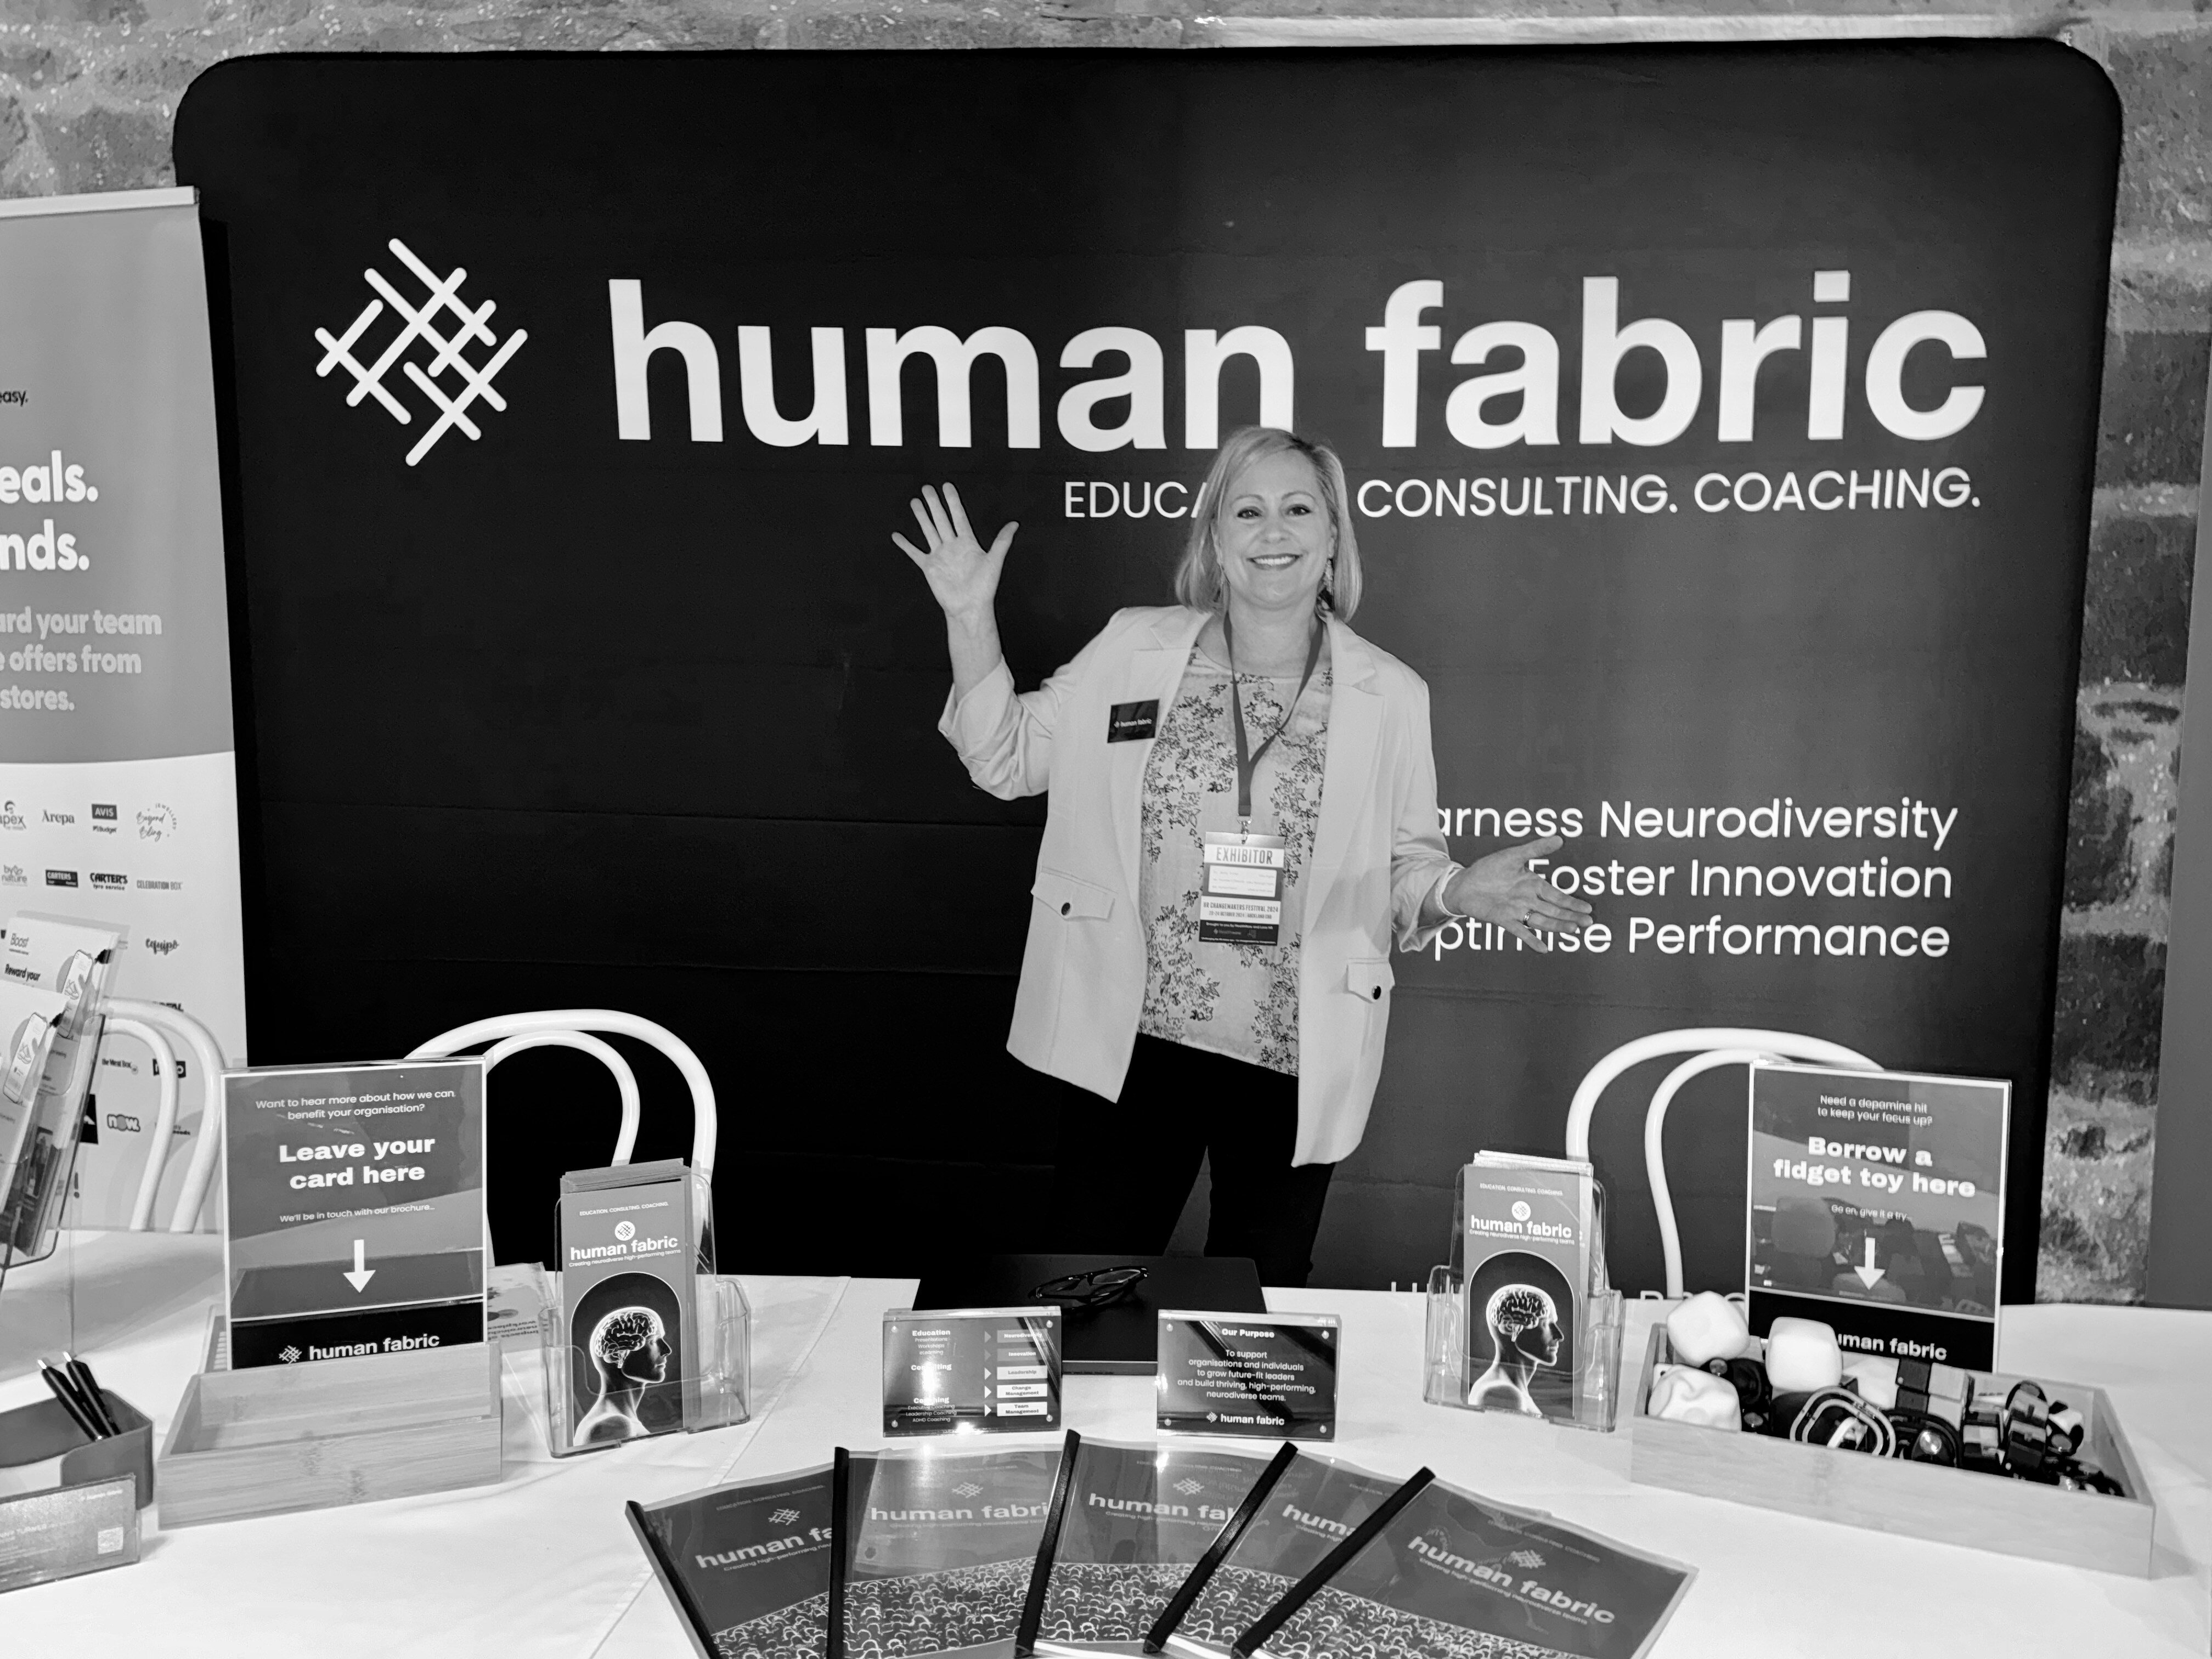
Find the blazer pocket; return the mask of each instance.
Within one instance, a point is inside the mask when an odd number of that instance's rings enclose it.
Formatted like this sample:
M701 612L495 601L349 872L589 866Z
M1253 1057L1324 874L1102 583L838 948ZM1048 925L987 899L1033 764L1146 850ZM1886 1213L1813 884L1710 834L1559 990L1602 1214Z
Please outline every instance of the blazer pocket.
M1031 890L1033 897L1052 913L1066 918L1106 919L1110 914L1114 902L1113 895L1104 888L1048 869L1040 868Z
M1387 957L1353 959L1346 964L1346 988L1364 1001L1380 1003L1395 983L1395 976Z

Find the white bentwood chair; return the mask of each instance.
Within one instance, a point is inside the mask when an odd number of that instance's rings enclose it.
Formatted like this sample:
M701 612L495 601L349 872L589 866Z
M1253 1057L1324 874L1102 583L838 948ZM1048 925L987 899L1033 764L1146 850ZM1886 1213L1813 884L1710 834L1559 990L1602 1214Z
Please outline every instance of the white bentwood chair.
M1644 1119L1644 1149L1647 1178L1661 1233L1668 1298L1679 1298L1685 1294L1680 1241L1664 1165L1663 1128L1668 1112L1679 1090L1692 1078L1723 1066L1749 1064L1759 1059L1802 1061L1860 1070L1879 1070L1878 1062L1843 1045L1806 1035L1754 1028L1688 1028L1653 1033L1616 1048L1589 1069L1572 1096L1565 1133L1566 1156L1586 1160L1589 1156L1589 1129L1598 1103L1609 1085L1638 1064L1673 1054L1690 1055L1669 1072L1653 1091Z

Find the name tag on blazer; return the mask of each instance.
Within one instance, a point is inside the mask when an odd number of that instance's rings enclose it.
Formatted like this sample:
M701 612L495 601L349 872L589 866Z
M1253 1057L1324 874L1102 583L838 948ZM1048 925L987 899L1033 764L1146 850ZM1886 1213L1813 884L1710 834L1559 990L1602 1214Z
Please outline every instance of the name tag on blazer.
M1158 698L1144 701L1113 705L1110 709L1106 742L1114 743L1154 738L1160 704Z

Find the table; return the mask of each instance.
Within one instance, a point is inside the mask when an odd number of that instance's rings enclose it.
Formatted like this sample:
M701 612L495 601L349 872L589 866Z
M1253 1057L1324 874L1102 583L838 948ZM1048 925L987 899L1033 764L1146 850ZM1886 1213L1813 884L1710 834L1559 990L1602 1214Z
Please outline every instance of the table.
M879 1316L910 1302L914 1280L744 1278L755 1310L755 1420L728 1431L636 1443L579 1459L550 1460L522 1391L510 1381L505 1477L496 1487L152 1534L139 1566L9 1595L0 1604L0 1650L83 1659L165 1655L543 1656L549 1659L684 1659L689 1644L626 1530L620 1500L656 1501L726 1480L822 1463L834 1446L879 1447ZM2001 1358L2004 1370L2103 1386L2113 1398L2160 1503L2156 1576L2142 1581L1910 1540L1629 1484L1627 1439L1429 1406L1419 1400L1424 1299L1412 1293L1270 1291L1278 1310L1334 1312L1345 1323L1338 1455L1393 1474L1427 1463L1443 1479L1696 1565L1700 1576L1655 1650L1658 1656L1980 1655L2206 1656L2212 1535L2212 1314L2056 1305L2008 1310ZM166 1425L191 1367L221 1267L215 1239L99 1234L70 1240L80 1342L110 1385ZM25 1347L56 1329L60 1264L0 1296L0 1407L37 1396ZM1066 1425L1108 1438L1152 1438L1149 1378L1070 1377ZM1626 1352L1639 1354L1659 1304L1632 1304Z

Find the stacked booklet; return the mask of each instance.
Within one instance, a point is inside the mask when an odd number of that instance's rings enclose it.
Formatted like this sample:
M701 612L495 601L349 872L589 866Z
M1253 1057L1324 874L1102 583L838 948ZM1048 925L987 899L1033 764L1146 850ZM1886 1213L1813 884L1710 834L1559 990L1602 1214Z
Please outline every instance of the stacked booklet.
M737 1484L651 1508L629 1505L630 1521L703 1659L920 1659L936 1654L1001 1659L1168 1652L1192 1659L1638 1659L1656 1638L1693 1577L1690 1569L1438 1481L1425 1468L1402 1480L1286 1444L1267 1462L1239 1449L1087 1442L1071 1433L1060 1446L965 1453L923 1445L860 1455L840 1451L830 1467Z

